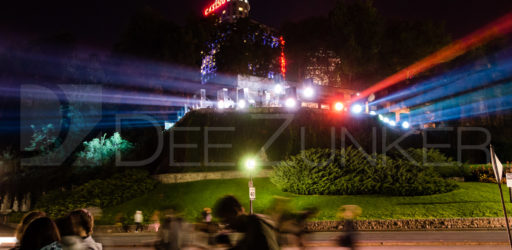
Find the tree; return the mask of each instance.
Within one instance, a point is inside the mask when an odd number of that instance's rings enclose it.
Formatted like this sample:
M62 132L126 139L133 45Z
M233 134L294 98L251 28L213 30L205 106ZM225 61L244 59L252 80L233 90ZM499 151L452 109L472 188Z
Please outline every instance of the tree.
M118 153L125 153L134 148L133 144L121 138L120 134L117 132L107 139L105 134L100 138L96 138L88 142L84 142L84 149L78 153L77 160L77 165L94 166L100 166L112 160L114 156Z

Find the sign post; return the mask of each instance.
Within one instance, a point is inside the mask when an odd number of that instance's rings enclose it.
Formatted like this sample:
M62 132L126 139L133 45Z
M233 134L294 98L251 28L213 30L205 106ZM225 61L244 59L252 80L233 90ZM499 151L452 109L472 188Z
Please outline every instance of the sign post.
M509 190L509 193L510 201L512 204L512 173L506 173L506 180L507 186Z
M490 145L491 161L494 173L495 173L496 180L499 188L502 206L504 214L506 227L507 229L508 238L511 249L512 249L512 240L510 232L509 222L504 201L503 194L501 186L501 179L503 172L503 167L501 163L497 157L496 156L492 145Z
M249 182L249 191L250 207L250 214L253 214L253 201L254 201L256 197L256 193L254 185L253 187L252 174L251 176L251 180Z

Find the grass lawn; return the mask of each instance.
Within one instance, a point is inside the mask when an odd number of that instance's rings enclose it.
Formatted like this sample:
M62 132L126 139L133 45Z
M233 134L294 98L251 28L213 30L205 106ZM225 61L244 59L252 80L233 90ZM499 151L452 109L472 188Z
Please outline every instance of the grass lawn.
M471 182L459 183L460 188L449 193L425 196L402 197L375 195L346 195L342 196L320 195L305 196L281 192L272 184L268 178L259 178L254 180L256 190L255 213L263 212L270 204L274 196L282 196L292 198L293 207L299 210L308 207L317 207L321 211L314 220L335 220L337 211L341 205L350 204L357 204L363 208L363 215L358 219L398 219L421 218L449 218L472 217L502 217L502 212L498 189L496 184L480 183ZM248 192L247 179L235 179L231 180L209 180L176 184L162 184L149 194L134 199L118 206L103 209L103 218L98 220L98 224L113 224L115 215L122 212L131 219L135 210L142 210L147 220L154 211L172 207L177 207L181 208L186 219L193 220L200 217L200 213L204 207L212 207L217 199L227 194L236 195L248 211ZM508 202L508 190L504 184L503 189L508 211L512 212L512 204Z

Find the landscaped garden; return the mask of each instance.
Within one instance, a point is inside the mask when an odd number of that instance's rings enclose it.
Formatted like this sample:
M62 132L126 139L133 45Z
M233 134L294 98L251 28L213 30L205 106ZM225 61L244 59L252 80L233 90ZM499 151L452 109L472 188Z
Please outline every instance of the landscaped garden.
M272 200L275 196L290 197L293 207L298 210L310 207L316 207L321 210L314 220L336 220L338 209L341 205L356 204L363 208L363 215L358 219L395 219L418 218L449 218L472 217L502 217L502 212L497 184L472 182L459 182L456 190L447 193L422 196L353 195L296 195L280 191L267 177L253 180L256 188L255 212L260 213L270 206ZM231 180L212 180L175 184L161 184L150 193L113 207L103 209L103 218L98 222L106 224L113 224L115 215L119 213L131 215L137 210L142 210L146 215L150 215L155 210L162 210L171 208L180 210L187 219L192 220L199 218L203 207L212 207L216 200L226 194L234 194L243 204L247 210L249 201L247 183L247 179L233 179ZM508 203L507 207L512 213L512 204Z

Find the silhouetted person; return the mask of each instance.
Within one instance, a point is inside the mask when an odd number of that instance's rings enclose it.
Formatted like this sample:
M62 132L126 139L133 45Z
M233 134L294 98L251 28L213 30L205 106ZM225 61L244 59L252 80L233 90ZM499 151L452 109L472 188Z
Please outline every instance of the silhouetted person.
M178 250L182 248L183 242L183 237L182 233L183 229L183 220L180 218L174 218L168 215L164 221L158 232L158 236L160 240L157 244L155 248L159 250Z
M238 232L244 233L244 236L237 242L235 246L229 249L242 249L247 250L252 249L256 250L279 249L279 248L276 238L274 227L268 222L255 215L247 215L238 200L232 196L226 196L217 201L215 206L214 215L219 218L232 229Z
M21 240L23 233L28 225L35 219L42 217L44 217L47 215L43 212L39 211L32 211L25 214L20 222L17 227L15 232L15 236L18 242L18 245Z
M343 224L344 222L343 231L345 233L338 238L338 242L339 246L345 247L349 248L353 250L357 248L355 247L356 239L356 228L354 223L354 219L361 214L362 211L360 207L356 205L345 205L340 208L340 213L343 218Z
M23 234L20 244L20 250L60 250L61 248L58 242L60 241L60 235L58 230L54 222L50 218L46 217L41 217L36 219L35 219L28 225Z

